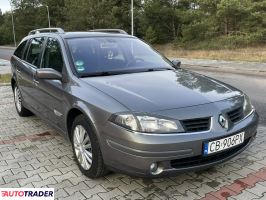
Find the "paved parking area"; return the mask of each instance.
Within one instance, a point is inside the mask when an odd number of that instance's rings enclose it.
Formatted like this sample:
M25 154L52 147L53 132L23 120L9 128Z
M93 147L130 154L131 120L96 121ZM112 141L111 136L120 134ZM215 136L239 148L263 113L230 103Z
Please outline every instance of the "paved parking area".
M135 178L120 174L114 173L100 179L92 180L82 175L73 160L73 156L70 143L41 120L35 117L21 118L17 115L14 107L11 89L9 86L0 86L0 187L51 187L55 188L55 194L57 199L91 199L95 200L100 199L176 199L180 200L185 199L206 199L210 200L227 199L251 200L252 199L266 199L266 127L259 127L258 136L254 143L242 154L228 162L212 168L206 171L198 172L184 173L175 177L155 179L149 179Z

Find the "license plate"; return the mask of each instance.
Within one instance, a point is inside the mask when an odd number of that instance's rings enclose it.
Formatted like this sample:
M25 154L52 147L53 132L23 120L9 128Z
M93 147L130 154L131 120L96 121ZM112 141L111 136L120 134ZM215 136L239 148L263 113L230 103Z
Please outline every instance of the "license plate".
M204 155L207 155L218 152L231 148L240 144L244 142L244 132L243 132L233 135L232 136L217 140L204 143Z

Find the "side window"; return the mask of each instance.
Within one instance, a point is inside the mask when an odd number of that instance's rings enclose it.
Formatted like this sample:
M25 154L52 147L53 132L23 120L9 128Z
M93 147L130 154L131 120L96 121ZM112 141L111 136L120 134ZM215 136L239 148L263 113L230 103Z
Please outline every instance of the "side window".
M27 39L26 41L23 41L17 48L14 53L14 55L18 57L18 58L22 58L23 54L24 54L24 50L27 43Z
M62 72L63 64L63 59L61 51L59 42L54 38L48 38L46 45L44 54L43 59L42 68L51 68L61 73Z
M44 42L44 37L40 37L36 38L33 38L30 43L30 45L26 59L26 61L30 63L35 66L39 67L39 57L42 51L42 47Z

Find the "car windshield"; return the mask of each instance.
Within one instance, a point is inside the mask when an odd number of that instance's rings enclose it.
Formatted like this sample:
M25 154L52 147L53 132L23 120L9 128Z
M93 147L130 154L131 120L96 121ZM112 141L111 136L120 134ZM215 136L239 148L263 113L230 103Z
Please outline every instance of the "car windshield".
M68 39L67 41L72 57L75 68L78 74L81 76L105 75L119 73L138 72L147 71L166 70L173 69L171 62L155 51L147 44L136 38L102 37L90 37L88 38L76 38Z

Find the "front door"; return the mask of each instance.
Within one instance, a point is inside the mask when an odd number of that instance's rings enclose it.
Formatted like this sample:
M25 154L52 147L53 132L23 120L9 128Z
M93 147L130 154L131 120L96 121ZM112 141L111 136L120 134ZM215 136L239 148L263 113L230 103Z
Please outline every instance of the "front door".
M58 80L51 80L39 79L34 76L34 80L36 84L38 95L39 104L39 108L38 112L42 113L46 119L50 120L53 123L60 128L63 129L64 112L65 104L63 100L64 94L64 83ZM48 38L45 47L44 53L42 59L41 68L51 68L61 73L63 69L64 64L63 57L61 51L60 44L57 39L53 38Z
M19 84L22 94L22 96L27 105L35 110L37 109L37 101L38 97L35 91L35 84L33 78L37 68L39 68L40 59L41 57L41 53L43 49L43 46L45 38L43 37L37 37L32 39L29 43L29 47L26 53L25 58L20 64L20 68L17 68L17 73L20 78L18 79Z

